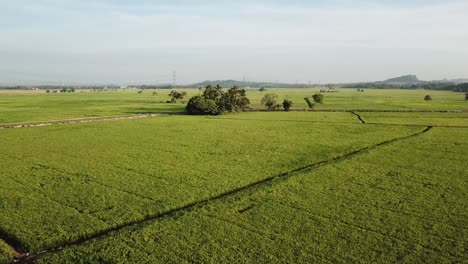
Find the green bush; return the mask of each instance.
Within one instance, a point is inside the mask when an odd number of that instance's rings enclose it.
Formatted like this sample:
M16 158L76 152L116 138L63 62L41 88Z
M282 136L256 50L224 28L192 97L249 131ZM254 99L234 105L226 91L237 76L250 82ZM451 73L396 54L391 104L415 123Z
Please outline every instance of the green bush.
M217 115L221 113L221 112L217 105L215 101L211 99L207 99L202 96L198 95L191 98L188 103L186 107L186 112L193 115Z
M283 103L282 103L284 111L289 111L289 110L291 107L293 103L291 103L293 102L287 99L284 99Z
M314 102L318 103L323 104L323 100L324 98L323 94L317 93L318 94L314 94L312 97L314 101Z
M265 94L265 96L261 99L261 103L269 110L274 110L277 104L276 99L278 96L276 94L268 93L270 94Z

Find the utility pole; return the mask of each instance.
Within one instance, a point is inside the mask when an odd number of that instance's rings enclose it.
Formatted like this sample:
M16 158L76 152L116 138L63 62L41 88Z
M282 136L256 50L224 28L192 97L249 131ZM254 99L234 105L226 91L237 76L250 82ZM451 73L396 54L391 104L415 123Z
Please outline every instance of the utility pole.
M176 71L173 71L173 89L176 89Z

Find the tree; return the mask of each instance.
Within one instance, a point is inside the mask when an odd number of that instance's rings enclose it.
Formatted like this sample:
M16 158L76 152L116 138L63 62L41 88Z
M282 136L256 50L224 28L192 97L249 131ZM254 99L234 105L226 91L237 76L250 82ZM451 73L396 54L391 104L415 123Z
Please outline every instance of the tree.
M50 93L50 90L46 90L46 93Z
M258 90L261 92L263 92L267 89L263 87L262 87Z
M430 95L426 95L424 98L425 101L429 101L433 99L432 98Z
M293 103L291 103L293 102L287 99L284 99L283 103L282 103L284 111L289 111L289 110L291 107Z
M202 96L199 95L192 97L189 101L186 107L186 112L193 115L217 115L221 113L219 109L214 100L205 98Z
M246 91L235 86L231 88L226 91L223 91L222 87L218 85L215 87L208 85L203 92L202 95L195 96L190 99L188 103L186 108L186 112L190 114L201 115L215 115L222 114L228 112L239 112L244 110L249 106L250 102L246 95Z
M261 103L269 110L274 110L274 109L276 105L277 104L276 99L278 96L276 94L268 93L270 94L265 94L265 96L261 99Z
M208 85L205 89L203 93L203 97L207 99L210 99L215 100L220 99L223 94L222 88L219 84L215 87L210 86L212 85Z
M221 99L217 101L219 102L217 104L221 111L226 112L239 112L245 110L250 103L250 101L246 96L246 91L243 89L241 89L236 86L235 86L225 91L227 92L222 92Z
M75 88L71 88L70 90L71 92L75 92Z
M468 92L466 92L465 95L465 100L468 100Z
M174 103L175 103L179 100L185 99L183 98L188 94L185 91L181 92L175 91L177 90L172 90L169 94L170 98L171 96L171 101L169 102Z
M316 94L312 95L312 97L314 101L314 102L318 103L323 104L323 98L324 98L323 94L317 93L319 94Z

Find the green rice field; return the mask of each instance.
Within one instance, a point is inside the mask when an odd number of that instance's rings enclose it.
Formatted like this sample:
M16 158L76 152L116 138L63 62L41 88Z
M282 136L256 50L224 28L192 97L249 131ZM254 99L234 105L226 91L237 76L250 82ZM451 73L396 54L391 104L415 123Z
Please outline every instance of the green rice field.
M146 91L92 92L57 94L38 92L0 92L0 124L35 122L105 116L121 116L146 113L167 113L157 117L0 129L0 263L213 263L466 263L468 245L468 162L468 103L463 94L444 91L392 90L370 89L362 92L344 88L335 93L326 93L324 103L311 112L302 98L318 92L316 88L306 89L269 89L265 92L248 91L252 111L218 116L183 116L184 103L167 103L169 90ZM276 93L280 101L286 97L293 101L293 112L265 112L259 103L264 93ZM422 100L427 93L434 99L428 103ZM199 93L199 89L189 89L189 97Z

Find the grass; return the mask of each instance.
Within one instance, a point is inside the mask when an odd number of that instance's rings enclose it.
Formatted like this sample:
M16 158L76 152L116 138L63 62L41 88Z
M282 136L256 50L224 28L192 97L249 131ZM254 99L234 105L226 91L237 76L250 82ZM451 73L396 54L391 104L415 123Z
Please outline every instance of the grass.
M464 136L468 133L468 129L435 128L426 134L380 147L358 156L304 173L298 173L285 180L234 195L186 212L122 230L78 246L68 248L58 254L46 256L40 263L83 262L126 262L137 263L202 262L229 263L233 262L260 263L303 263L320 262L343 263L460 263L466 260L466 250L468 218L466 210L466 174L468 167L464 158L468 153L467 143Z
M324 102L322 105L318 104L314 109L321 110L396 110L410 111L417 110L468 110L468 102L464 100L464 94L447 91L404 90L390 89L366 89L365 92L359 92L355 89L347 89L343 88L334 93L324 93ZM247 93L254 108L262 108L260 101L262 97L265 93L274 93L278 95L278 101L281 103L285 98L293 101L293 109L308 109L307 105L304 100L304 97L310 97L314 94L319 92L321 88L311 88L309 89L268 89L264 92L252 91ZM434 100L426 102L423 99L426 94L430 94Z
M1 264L8 263L12 262L14 255L10 247L6 243L1 240L0 241L0 262Z
M40 92L6 93L4 90L0 95L0 123L10 123L40 121L71 119L75 118L126 115L145 113L176 112L182 112L184 108L184 104L179 103L175 104L164 103L170 98L167 95L170 90L157 90L158 95L152 96L152 90L139 94L135 91L107 92L96 92L53 94L47 94L42 91Z
M150 118L0 130L0 239L8 240L15 249L33 253L54 247L66 246L62 252L44 254L41 263L82 263L251 262L276 263L280 262L387 263L455 263L465 261L468 232L466 192L467 188L468 122L467 113L317 112L253 112L208 117L176 115ZM128 115L138 113L183 111L184 104L166 104L168 89L154 96L148 91L138 95L135 91L53 94L30 92L0 93L0 123L56 120L92 116ZM467 110L462 94L442 91L372 90L359 93L353 89L342 89L337 93L326 93L324 105L317 105L317 110ZM304 96L315 93L317 89L268 89L283 98L293 99L296 111L305 108ZM0 263L12 260L11 248L0 240ZM264 92L248 91L254 109L261 109L259 102ZM434 100L426 103L421 99L429 92ZM200 92L191 88L189 96ZM356 114L367 123L362 124Z
M87 117L93 117L149 113L172 112L183 112L185 104L181 103L171 104L165 103L169 98L169 90L148 90L139 95L135 90L104 92L83 92L56 94L47 94L43 91L0 91L0 124L23 122L58 120ZM396 90L368 89L364 92L358 92L354 89L341 89L336 93L325 93L324 104L314 107L318 110L468 110L468 102L464 101L464 94L446 91ZM256 109L264 109L260 102L265 93L274 93L278 95L278 102L281 103L283 99L289 99L293 101L293 110L308 110L304 97L310 97L315 93L319 92L320 88L310 88L308 89L269 89L263 93L256 90L249 90L247 94L251 101L251 108ZM194 95L199 93L199 89L187 89L188 94L187 99ZM430 93L433 99L430 103L423 100L424 95ZM157 91L158 95L153 95L153 91Z
M129 120L0 131L0 142L4 148L0 165L3 169L0 175L3 183L0 194L4 212L0 217L3 229L18 238L23 248L33 250L51 247L130 221L134 221L223 193L309 164L328 159L393 138L414 133L422 129L410 127L402 128L377 126L371 128L356 124L325 124L310 122L276 122L257 120L271 117L270 113L257 113L255 120L222 120L206 117L175 116L141 120ZM355 118L347 113L340 113L354 123ZM311 120L318 119L319 113L309 113ZM289 113L290 118L296 113Z
M468 127L468 112L462 113L389 113L381 112L377 113L371 112L360 112L359 114L367 123L384 124L414 125L442 126Z

